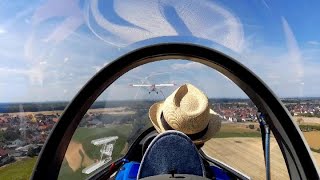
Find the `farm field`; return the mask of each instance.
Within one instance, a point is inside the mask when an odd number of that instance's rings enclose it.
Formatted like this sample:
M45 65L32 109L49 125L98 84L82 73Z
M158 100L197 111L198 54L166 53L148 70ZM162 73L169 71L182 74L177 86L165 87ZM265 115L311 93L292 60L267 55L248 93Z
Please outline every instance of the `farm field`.
M265 179L265 170L263 152L260 131L257 130L259 123L239 123L237 124L231 123L222 124L220 131L216 136L206 143L203 149L207 154L239 170L254 179ZM289 179L284 160L280 150L275 139L271 136L270 152L271 154L271 171L272 179ZM311 149L319 168L320 168L320 153L318 152L320 149L320 131L311 131L307 132L302 132ZM253 130L248 127L250 124L254 125ZM304 125L308 125L310 123L304 123ZM317 126L316 124L311 124Z
M296 116L292 117L295 118L293 119L297 121L299 118L302 118L303 121L302 124L320 124L320 118L314 117L305 117Z
M131 110L127 110L129 109L126 107L116 107L114 108L102 108L90 109L89 108L88 113L98 113L105 114L116 115L120 115L135 114L135 111ZM57 114L61 115L63 111L56 110L58 111L47 111L29 112L22 112L4 113L0 113L1 116L1 114L18 115L23 115L32 114L30 115L38 114L49 115L53 115Z
M0 179L3 180L23 180L30 179L31 175L32 175L32 171L37 159L37 157L33 157L35 158L26 158L22 160L16 162L2 167L0 167Z
M309 132L303 132L305 139L306 137L307 142L311 148L318 150L320 150L320 131L311 131Z
M265 174L263 153L260 136L260 131L256 130L259 127L257 123L239 123L237 124L232 123L228 124L223 124L219 133L203 147L204 151L209 155L241 171L254 179L264 179ZM113 154L113 159L120 157L124 150L126 145L126 141L132 129L132 125L127 124L123 125L111 125L105 128L78 128L70 144L64 161L60 173L59 179L82 179L88 176L81 173L82 169L93 163L98 159L100 154L99 152L100 148L92 145L91 140L104 137L113 136L119 136L119 138L116 142ZM29 178L37 158L26 158L25 160L19 161L11 164L4 167L0 168L0 179L6 179L1 176L6 175L8 177L15 177L12 179L29 179ZM283 158L279 148L274 138L271 138L271 144L270 148L271 152L271 167L272 179L289 179ZM311 131L309 132L303 132L307 141L313 149L320 149L319 145L320 131ZM313 152L313 154L320 169L320 153ZM252 129L248 125L255 125Z
M216 134L214 138L218 138L237 137L261 137L260 133L261 132L256 129L260 127L258 123L236 123L238 124L232 123L225 123L227 124L222 124L220 131ZM320 131L303 131L302 133L307 141L308 145L314 150L320 151ZM314 124L311 126L315 127L320 128L320 125L316 125ZM249 125L254 125L254 126L253 130L248 127ZM305 126L310 124L302 124L302 126Z
M263 151L260 138L248 137L234 137L232 138L213 138L207 142L203 148L203 151L208 155L225 163L234 168L247 175L253 179L265 179L265 169ZM289 179L288 173L286 167L284 159L278 146L275 139L271 137L270 149L271 179ZM320 167L320 153L312 152L318 164L319 169Z
M220 130L215 136L215 138L219 138L236 137L260 137L260 131L257 131L257 128L259 128L259 124L257 123L223 123ZM249 125L253 125L254 128L252 129L249 128Z

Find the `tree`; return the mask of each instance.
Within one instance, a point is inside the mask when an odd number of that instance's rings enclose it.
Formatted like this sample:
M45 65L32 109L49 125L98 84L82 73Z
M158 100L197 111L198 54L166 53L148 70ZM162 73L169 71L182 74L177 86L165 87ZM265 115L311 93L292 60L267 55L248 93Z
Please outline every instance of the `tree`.
M250 124L249 127L250 129L254 129L254 125L252 124Z
M0 131L0 142L5 142L4 131Z
M302 119L301 117L297 119L298 124L300 124L304 122L303 117Z
M20 138L20 134L19 131L8 130L6 131L5 131L3 135L6 140L8 141L12 141Z

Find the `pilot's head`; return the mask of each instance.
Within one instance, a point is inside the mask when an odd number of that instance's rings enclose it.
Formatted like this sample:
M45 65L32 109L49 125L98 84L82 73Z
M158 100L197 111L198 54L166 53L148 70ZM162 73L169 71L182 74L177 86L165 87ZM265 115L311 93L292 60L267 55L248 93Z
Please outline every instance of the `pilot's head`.
M200 145L208 140L213 137L213 135L219 131L221 126L221 121L217 114L210 108L207 96L200 90L194 86L190 84L186 84L181 86L165 99L165 101L159 102L152 105L149 110L149 117L156 130L160 133L169 130L177 130L186 134L196 145Z

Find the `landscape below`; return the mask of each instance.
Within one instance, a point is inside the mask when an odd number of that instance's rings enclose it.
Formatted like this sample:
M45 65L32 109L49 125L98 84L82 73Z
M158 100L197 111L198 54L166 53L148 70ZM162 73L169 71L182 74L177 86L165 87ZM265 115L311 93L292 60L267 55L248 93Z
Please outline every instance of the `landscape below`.
M148 110L154 101L114 101L112 102L96 102L85 115L74 135L68 149L71 152L75 150L82 149L84 153L84 160L80 163L74 158L70 158L67 153L61 168L59 179L78 179L88 177L80 171L85 167L97 161L100 156L99 148L90 143L94 139L111 136L118 136L119 138L114 145L112 159L116 159L121 157L138 134L151 125L148 116ZM0 179L28 179L30 176L38 155L45 140L67 104L66 102L51 102L49 103L28 103L0 104L0 167ZM260 130L256 118L257 109L249 99L211 99L210 101L214 110L218 113L223 121L222 127L219 133L211 140L206 143L204 150L211 156L245 173L254 179L258 179L262 178L264 170L263 158L261 162L255 160L263 157L262 150ZM320 168L320 120L319 116L320 104L318 99L289 99L283 101L302 131L311 149ZM288 175L285 166L281 152L277 145L276 141L272 137L271 144L271 157L272 177L275 178L287 179ZM273 169L278 169L279 173L273 173ZM235 159L242 159L241 162ZM253 170L248 167L255 167Z

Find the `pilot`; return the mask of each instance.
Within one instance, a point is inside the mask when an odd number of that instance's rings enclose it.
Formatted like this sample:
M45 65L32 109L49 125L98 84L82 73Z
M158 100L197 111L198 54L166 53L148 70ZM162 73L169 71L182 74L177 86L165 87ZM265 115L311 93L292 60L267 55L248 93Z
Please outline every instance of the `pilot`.
M221 121L219 117L210 107L207 96L200 90L191 84L184 84L177 89L163 101L153 104L149 110L149 117L153 125L159 134L157 137L152 136L143 143L143 157L139 166L135 163L128 163L124 171L129 168L131 173L132 166L136 168L137 175L137 179L142 179L146 177L166 174L170 171L172 178L177 174L190 174L205 177L213 180L216 176L209 164L206 160L202 159L197 150L198 150L220 130L221 125ZM117 176L118 180L125 176L125 173L121 171ZM185 159L181 157L189 157ZM191 161L194 163L186 163ZM137 171L137 165L139 168Z
M191 84L184 84L177 89L162 102L158 102L152 105L149 110L149 117L151 121L157 132L161 134L168 131L173 130L181 132L189 137L195 145L198 150L203 146L205 142L209 140L220 130L221 124L221 120L219 116L210 108L209 102L207 96L200 90ZM209 163L203 159L203 164L205 168L206 172L206 177L210 179L214 179L213 171L211 171ZM144 145L144 146L148 147L151 140Z
M181 132L187 135L193 142L198 148L201 148L205 142L212 138L220 129L221 125L221 121L219 117L210 107L207 96L200 90L191 84L184 84L176 90L162 102L158 102L152 105L149 110L149 117L152 123L156 130L160 133L164 132L168 130L176 130Z

